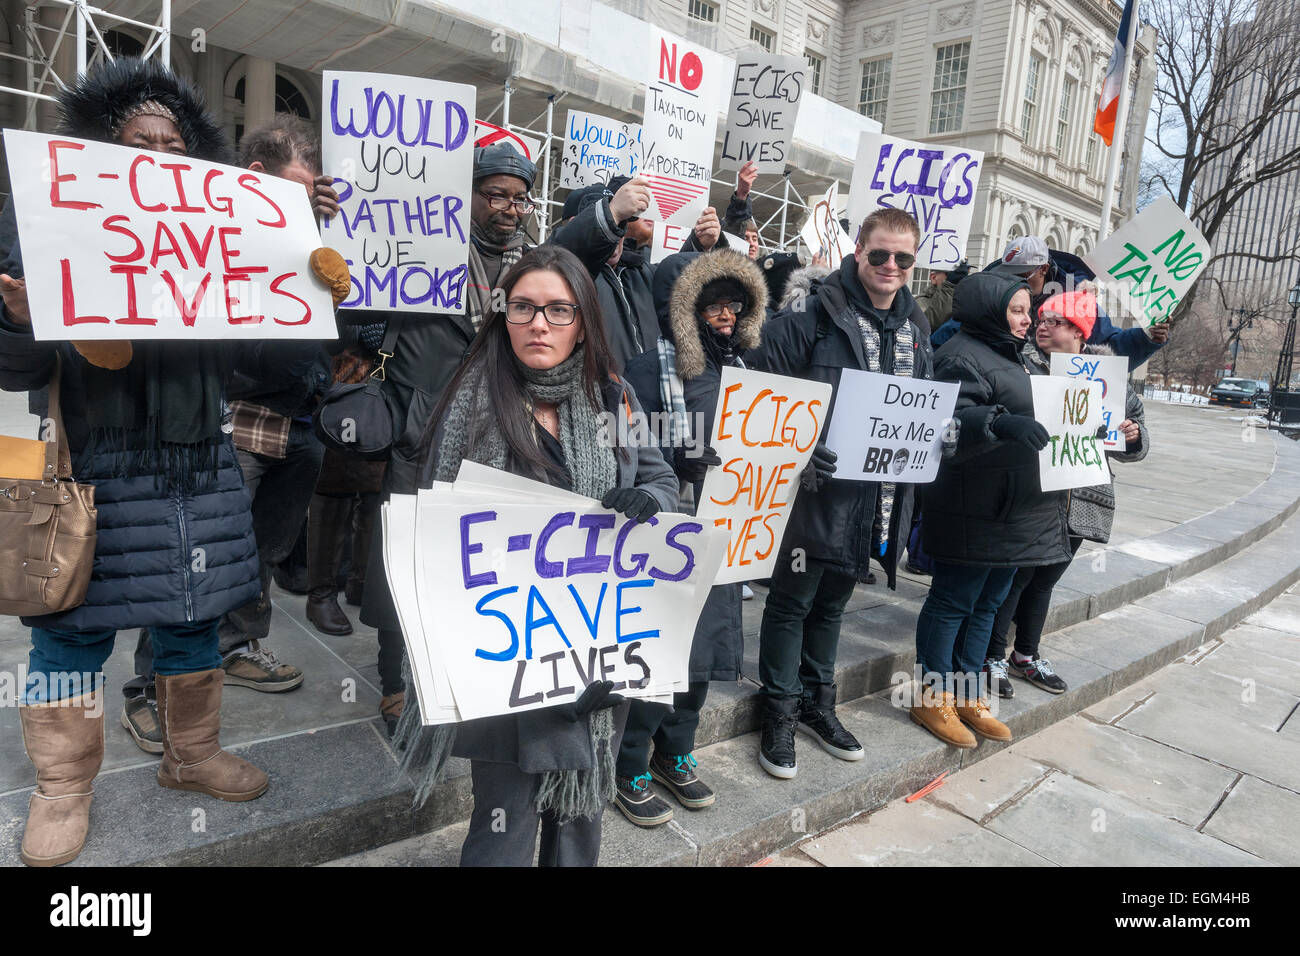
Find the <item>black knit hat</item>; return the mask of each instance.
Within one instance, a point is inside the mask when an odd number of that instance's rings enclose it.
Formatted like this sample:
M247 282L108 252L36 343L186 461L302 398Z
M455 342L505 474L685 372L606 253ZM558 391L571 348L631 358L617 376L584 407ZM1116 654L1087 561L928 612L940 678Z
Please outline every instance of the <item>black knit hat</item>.
M561 220L567 220L573 218L589 206L605 198L614 195L604 185L597 184L571 191L564 201L561 214Z
M189 155L199 159L229 164L234 162L234 155L218 123L208 111L201 91L156 61L124 56L112 62L103 62L86 73L74 86L59 94L60 133L90 140L114 142L126 120L140 105L151 101L161 105L173 116Z
M475 182L486 177L503 174L517 177L525 181L527 189L532 189L536 174L536 166L507 142L497 142L485 147L475 148L473 176Z
M729 276L725 276L709 280L701 289L695 300L695 311L697 316L704 307L719 302L742 301L745 306L740 315L747 314L750 304L750 297L745 287L738 279Z

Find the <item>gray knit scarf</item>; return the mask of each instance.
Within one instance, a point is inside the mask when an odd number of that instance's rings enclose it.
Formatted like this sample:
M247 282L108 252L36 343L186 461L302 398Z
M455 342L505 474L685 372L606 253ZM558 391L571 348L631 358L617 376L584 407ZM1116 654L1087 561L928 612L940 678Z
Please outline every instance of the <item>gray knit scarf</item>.
M571 491L599 499L614 485L618 473L613 451L600 438L600 421L583 388L584 352L580 347L566 360L553 368L539 371L519 364L530 397L537 402L556 403L559 413L560 441L571 482ZM454 481L465 458L498 469L507 469L509 449L492 409L483 372L468 378L453 398L443 420L434 476L437 481ZM612 710L601 708L588 717L592 770L552 770L543 774L536 801L537 811L553 813L560 822L598 815L615 794L615 762ZM402 755L400 769L416 777L415 806L423 805L440 777L454 743L455 723L423 728L416 695L409 695L393 739ZM403 679L410 681L408 665L403 659Z
M481 328L483 318L491 309L491 295L500 280L528 249L523 232L518 233L505 243L498 245L491 242L477 226L472 226L468 265L469 279L466 298L466 313L476 333ZM496 275L489 276L481 252L500 257L500 266Z

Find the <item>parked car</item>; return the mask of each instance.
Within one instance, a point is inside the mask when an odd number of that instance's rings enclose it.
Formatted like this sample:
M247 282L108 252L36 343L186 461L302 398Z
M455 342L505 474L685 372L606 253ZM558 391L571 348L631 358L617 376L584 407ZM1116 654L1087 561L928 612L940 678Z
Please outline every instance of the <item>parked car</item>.
M1268 404L1270 389L1266 382L1241 378L1224 378L1211 388L1209 404L1238 405L1251 408Z

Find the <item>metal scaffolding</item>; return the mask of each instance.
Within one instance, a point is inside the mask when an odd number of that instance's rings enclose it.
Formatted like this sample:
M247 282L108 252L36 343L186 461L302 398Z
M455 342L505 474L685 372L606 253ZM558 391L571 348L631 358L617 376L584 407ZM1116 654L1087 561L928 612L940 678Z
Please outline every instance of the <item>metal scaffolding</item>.
M21 27L26 47L24 54L0 52L0 57L25 64L26 88L0 85L0 91L26 98L28 102L23 129L35 129L36 109L40 102L56 102L56 91L64 89L88 68L105 60L114 61L114 53L105 39L105 33L124 25L134 27L146 35L142 58L158 56L164 65L170 66L171 0L161 0L158 18L152 23L121 16L91 5L84 0L37 0L26 7ZM62 57L65 41L75 43L71 64L66 54ZM66 76L61 75L60 60L65 73L70 66L75 72ZM56 24L48 23L46 19L58 20ZM53 17L42 17L51 12Z

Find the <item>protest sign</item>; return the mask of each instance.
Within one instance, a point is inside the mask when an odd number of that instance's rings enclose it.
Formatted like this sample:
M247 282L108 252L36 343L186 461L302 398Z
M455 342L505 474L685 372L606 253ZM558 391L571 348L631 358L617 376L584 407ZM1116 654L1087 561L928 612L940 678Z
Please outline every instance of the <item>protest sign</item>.
M959 388L957 384L887 375L846 368L842 371L833 413L824 441L838 456L835 479L886 481L896 483L928 483L935 479L942 453L942 437L951 420Z
M4 136L34 336L39 340L290 338L333 339L337 335L330 293L309 269L308 257L321 243L305 189L293 181L188 157L71 138L7 129Z
M708 469L696 513L701 520L728 530L725 561L714 582L720 584L771 576L802 472L819 437L832 390L831 385L727 366L722 369L711 444L722 460L722 465Z
M612 178L620 176L635 176L641 150L641 128L639 124L629 123L587 112L571 109L568 113L564 146L561 155L561 188L574 189L599 184L607 184Z
M646 212L660 222L689 230L708 203L712 162L718 115L725 102L726 86L731 76L730 61L702 44L696 44L652 27L649 69L641 144L640 175L648 181L656 212ZM652 261L657 262L675 250L658 242L660 235L671 244L673 232L658 228L651 252Z
M1124 314L1134 317L1139 325L1145 327L1167 319L1208 264L1210 253L1208 241L1171 198L1162 196L1114 232L1083 258L1096 275L1099 284L1098 299L1109 314L1117 319Z
M916 265L927 268L950 270L960 263L964 256L984 153L952 145L923 144L879 133L862 132L850 189L849 218L856 226L877 207L900 208L914 216L923 232Z
M784 171L805 84L806 63L798 57L767 53L747 53L738 59L731 85L731 98L721 148L720 169L739 169L747 162L754 162L759 174L781 175Z
M832 271L837 270L843 259L853 255L855 247L853 239L845 232L839 221L838 204L838 182L833 181L824 196L814 204L799 234L814 256L820 255L826 258L826 263Z
M1102 440L1096 436L1102 421L1101 383L1056 375L1035 375L1030 377L1035 417L1047 430L1050 437L1048 445L1040 451L1040 489L1044 492L1108 483L1111 477L1103 456Z
M325 223L325 240L348 261L353 291L342 307L451 314L463 314L467 268L474 133L475 87L416 77L371 73L326 71L323 75L325 110L322 141L325 172L334 177L341 212Z
M1107 428L1107 435L1103 442L1104 448L1123 450L1127 445L1119 429L1126 416L1128 362L1125 357L1084 354L1051 353L1051 375L1064 375L1074 378L1098 382L1101 386L1102 414L1101 421Z
M485 147L504 141L511 145L524 157L537 162L542 150L542 140L476 118L474 147Z

